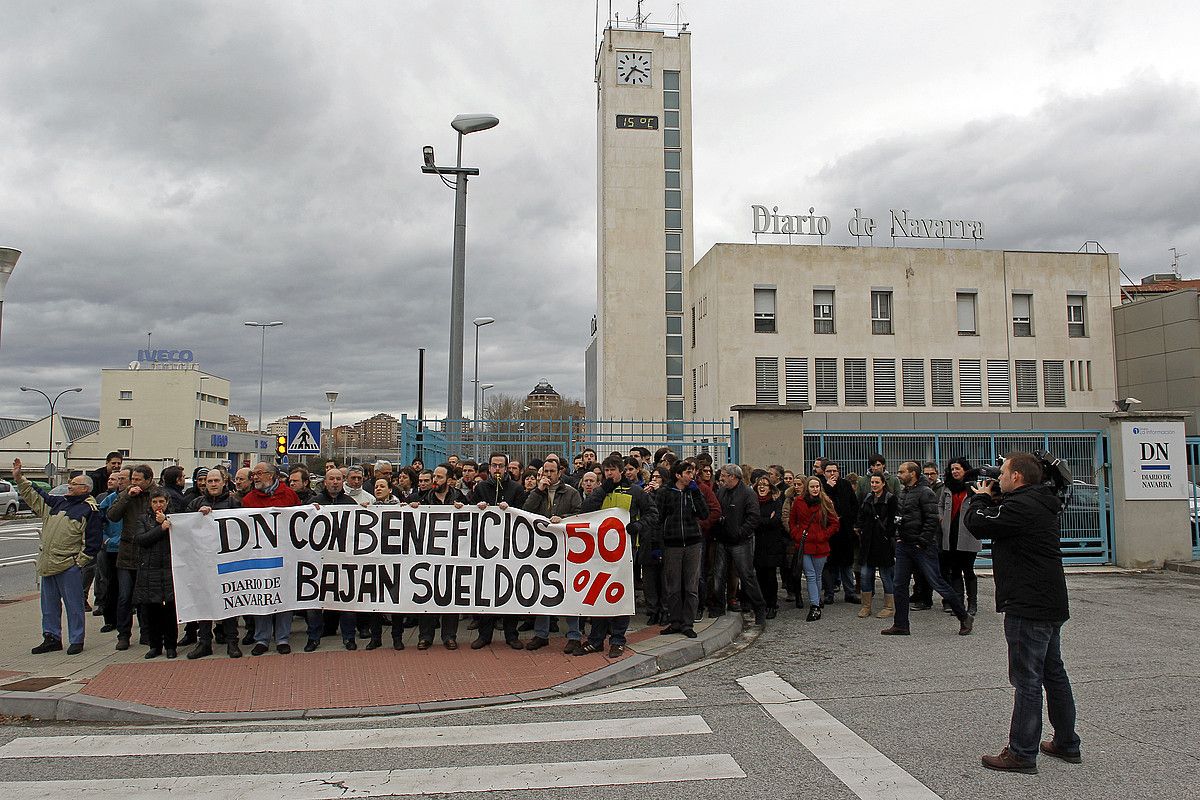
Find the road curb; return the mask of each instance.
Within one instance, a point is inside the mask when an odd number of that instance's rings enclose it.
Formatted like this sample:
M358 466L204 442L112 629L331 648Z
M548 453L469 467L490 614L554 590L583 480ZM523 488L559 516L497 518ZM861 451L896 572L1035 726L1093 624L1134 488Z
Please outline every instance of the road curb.
M743 631L745 623L741 613L729 613L714 621L695 639L682 639L656 648L654 653L637 652L583 676L542 690L495 696L381 706L234 712L187 712L77 693L0 691L0 717L21 718L63 722L109 722L113 723L214 722L272 720L329 719L393 715L433 711L462 710L534 700L554 699L652 676L705 658L733 643Z
M1200 574L1200 561L1166 561L1163 567L1164 570L1188 574Z

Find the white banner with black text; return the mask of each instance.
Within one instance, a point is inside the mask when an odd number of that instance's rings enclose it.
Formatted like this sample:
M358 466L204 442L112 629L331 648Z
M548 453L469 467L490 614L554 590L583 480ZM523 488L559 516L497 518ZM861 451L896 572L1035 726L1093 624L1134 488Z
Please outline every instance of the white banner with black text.
M626 530L628 512L615 508L574 516L556 524L543 517L516 509L437 506L329 506L318 509L313 506L247 509L171 515L172 563L178 619L182 622L316 608L406 614L437 613L532 614L611 616L634 614L632 544Z

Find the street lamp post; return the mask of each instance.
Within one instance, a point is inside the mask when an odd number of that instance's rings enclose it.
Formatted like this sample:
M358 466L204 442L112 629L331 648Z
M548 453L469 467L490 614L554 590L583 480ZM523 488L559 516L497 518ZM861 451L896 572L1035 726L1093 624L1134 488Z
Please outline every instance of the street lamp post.
M52 478L55 467L53 454L54 450L53 426L55 405L64 394L75 392L82 392L82 387L75 387L61 390L52 400L46 393L39 389L31 387L22 386L19 391L26 392L36 392L45 398L50 405L48 448L48 459L45 472L48 478Z
M15 268L17 262L22 252L12 248L0 247L0 324L2 324L2 318L3 304L6 284Z
M496 322L494 318L488 317L478 317L473 320L475 331L475 342L473 384L473 421L472 428L477 440L478 437L480 398L478 372L479 337L480 327ZM476 442L475 451L475 459L479 459L479 448Z
M246 321L243 325L251 327L260 327L262 334L262 340L260 358L260 390L258 424L258 433L262 435L263 429L263 391L265 364L265 333L267 328L282 326L285 322L277 321L262 323L254 321Z
M458 134L456 167L436 167L432 145L424 147L422 173L436 174L448 186L456 190L453 247L450 335L447 404L447 425L457 425L461 433L462 408L463 336L465 293L465 248L467 181L469 175L479 175L479 169L462 166L462 138L467 134L490 129L500 123L497 117L485 114L457 115L451 122L451 126ZM447 180L446 174L455 176L453 180Z
M326 436L330 438L330 446L329 450L331 459L335 456L334 447L332 440L334 405L340 392L334 391L327 391L325 394L330 409L329 416L329 427Z

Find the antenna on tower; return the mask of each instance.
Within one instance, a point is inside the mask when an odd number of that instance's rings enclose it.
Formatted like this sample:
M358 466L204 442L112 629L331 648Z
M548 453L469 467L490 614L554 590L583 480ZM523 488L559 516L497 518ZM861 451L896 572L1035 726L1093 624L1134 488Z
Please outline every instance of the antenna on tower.
M1174 247L1169 248L1173 255L1172 260L1172 270L1177 280L1182 280L1179 264L1180 259L1188 255L1187 253L1181 253Z
M643 0L637 0L637 7L635 21L636 28L640 29L644 28L646 22L649 18L650 14L643 15L642 10L642 4Z

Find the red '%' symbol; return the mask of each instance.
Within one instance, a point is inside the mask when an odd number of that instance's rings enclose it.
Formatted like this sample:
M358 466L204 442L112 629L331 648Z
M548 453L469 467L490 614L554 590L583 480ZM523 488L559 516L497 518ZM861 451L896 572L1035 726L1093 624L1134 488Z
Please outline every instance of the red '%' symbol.
M585 569L579 571L573 579L573 587L576 592L583 592L586 586L588 588L582 602L590 606L595 604L602 591L606 601L610 604L616 604L624 595L624 585L618 582L609 582L612 577L611 573L599 572L593 578L590 572Z

